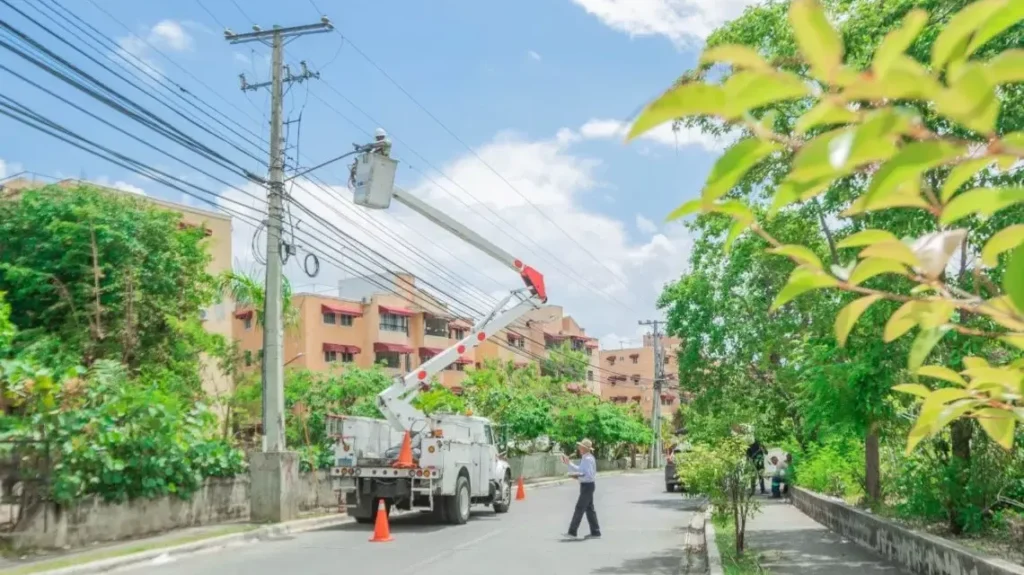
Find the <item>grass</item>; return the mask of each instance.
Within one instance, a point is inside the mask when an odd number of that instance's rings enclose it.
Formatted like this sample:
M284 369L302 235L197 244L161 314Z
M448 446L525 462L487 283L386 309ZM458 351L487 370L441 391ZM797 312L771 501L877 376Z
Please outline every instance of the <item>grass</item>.
M721 556L723 569L726 575L761 575L767 572L760 567L757 554L747 549L743 555L737 556L735 548L736 542L734 531L734 523L731 517L725 517L716 515L713 519L715 531L715 540Z
M172 547L232 534L246 532L256 529L256 525L235 525L225 527L221 529L178 538L162 540L158 542L142 543L136 545L71 555L62 558L42 561L3 571L4 575L29 575L99 561L150 551Z

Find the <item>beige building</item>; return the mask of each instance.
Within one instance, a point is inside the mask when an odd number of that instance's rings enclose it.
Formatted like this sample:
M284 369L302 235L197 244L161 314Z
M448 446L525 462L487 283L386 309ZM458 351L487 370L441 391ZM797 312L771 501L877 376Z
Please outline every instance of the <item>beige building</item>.
M649 335L644 337L642 347L600 351L601 394L604 399L618 403L634 402L640 404L642 411L649 416L653 411L655 368L654 339ZM681 343L678 338L671 338L662 336L661 343L665 364L664 369L666 377L661 396L661 414L670 418L679 407L678 374L675 364L677 351Z
M382 363L390 374L407 373L463 338L472 326L469 321L455 317L436 299L416 288L415 278L409 274L389 273L341 281L334 294L298 293L293 295L292 303L298 314L298 321L285 331L284 360L287 365L322 371L346 364L367 368ZM242 350L244 363L251 369L259 365L263 336L252 309L238 309L234 315L234 334ZM457 390L465 376L465 368L476 363L474 350L467 350L457 361L442 372L438 379L445 386Z
M230 216L158 199L80 180L66 179L58 181L54 185L69 188L85 185L111 192L137 198L173 212L177 212L181 217L180 226L203 227L207 237L207 249L212 258L206 272L216 275L232 269L232 224ZM202 318L204 326L210 333L221 335L230 340L233 334L231 310L235 307L229 296L204 310ZM220 369L216 361L208 357L203 359L203 385L206 392L215 396L231 393L234 389L232 379ZM48 183L27 179L12 179L0 185L0 196L11 197L21 190L40 188Z

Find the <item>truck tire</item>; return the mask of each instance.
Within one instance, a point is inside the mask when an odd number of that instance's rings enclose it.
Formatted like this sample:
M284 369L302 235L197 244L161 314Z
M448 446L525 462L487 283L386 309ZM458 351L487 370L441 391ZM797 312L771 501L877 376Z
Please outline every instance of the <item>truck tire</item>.
M500 495L499 501L495 502L492 507L495 513L506 513L509 511L512 500L512 481L511 474L506 473L504 480L504 484L503 491Z
M447 510L448 522L452 524L459 525L465 524L468 520L470 515L471 495L469 479L465 475L460 475L457 480L455 492L454 496L448 497L448 506Z

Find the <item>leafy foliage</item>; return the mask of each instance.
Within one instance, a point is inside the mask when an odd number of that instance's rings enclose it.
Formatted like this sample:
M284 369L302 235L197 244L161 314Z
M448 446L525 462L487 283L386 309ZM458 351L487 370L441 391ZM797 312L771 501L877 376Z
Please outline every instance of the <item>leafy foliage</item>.
M1008 224L1021 221L1024 188L998 179L1024 157L1024 138L999 123L1001 106L996 90L1011 90L1024 79L1021 50L985 51L987 44L1024 18L1014 2L983 0L952 16L933 38L920 36L929 14L919 9L907 12L899 28L886 35L869 61L855 51L846 59L843 35L831 26L821 5L816 0L793 0L788 9L795 50L785 61L768 61L754 48L724 44L710 48L702 58L702 67L646 107L631 129L631 137L676 118L738 130L742 137L715 165L700 198L686 203L671 215L678 218L692 213L720 214L732 221L724 249L749 230L795 267L768 309L782 311L802 297L831 287L858 296L835 315L835 337L844 344L861 317L887 301L901 305L889 315L882 339L890 343L918 327L905 366L911 377L949 382L955 386L935 389L916 382L895 388L922 398L918 423L908 437L908 451L959 417L973 416L993 440L1009 450L1016 422L1024 420L1024 365L1019 358L1024 344L1024 284L1016 270L1024 265L1023 237ZM773 233L771 222L819 203L825 192L838 192L848 221L839 242L825 229L833 264L825 265L814 246ZM924 363L949 332L983 339L982 355L964 357L959 374L940 364ZM768 158L776 172L764 198L730 199L731 190L750 185ZM731 69L720 82L706 79L713 63ZM912 48L918 39L930 42L930 60ZM947 269L960 253L960 272L955 278ZM916 226L889 213L914 213ZM991 267L969 255L979 249ZM779 122L781 109L794 122Z
M198 329L202 310L216 300L215 280L205 272L209 260L204 233L199 229L179 227L181 215L146 204L139 199L83 185L67 189L56 185L22 192L18 197L0 202L0 291L5 291L19 335L13 342L13 350L59 372L81 364L89 366L101 358L124 362L132 371L147 370L150 378L174 380L183 393L194 393L200 389L200 352L210 351L211 337Z
M245 470L243 454L218 437L216 418L202 403L195 404L129 377L124 365L107 360L98 360L89 371L72 369L56 378L49 370L34 368L25 362L5 361L0 366L0 381L4 382L5 397L18 412L17 417L4 417L3 438L19 440L45 440L46 444L32 442L33 450L45 450L48 443L53 464L51 481L52 497L60 503L69 503L88 495L97 495L107 500L122 501L138 497L150 498L167 494L189 497L207 477L230 477Z

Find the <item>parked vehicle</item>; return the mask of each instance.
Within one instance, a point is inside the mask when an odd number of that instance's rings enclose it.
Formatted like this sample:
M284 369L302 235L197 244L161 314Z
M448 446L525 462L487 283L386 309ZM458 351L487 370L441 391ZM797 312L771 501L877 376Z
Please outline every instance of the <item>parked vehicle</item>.
M429 510L438 521L464 525L469 519L471 505L490 505L498 514L510 511L513 477L507 461L499 454L493 425L487 418L449 414L427 416L411 403L419 392L428 389L432 378L485 340L547 301L543 275L415 196L393 186L395 161L384 155L368 152L359 159L355 168L354 203L364 207L386 209L393 198L507 265L521 276L527 287L514 290L473 326L466 337L431 358L409 374L396 377L392 385L378 395L377 404L386 419L332 415L327 418L327 433L334 441L334 464L330 473L333 487L351 516L361 523L374 522L381 500L389 514L392 508Z

